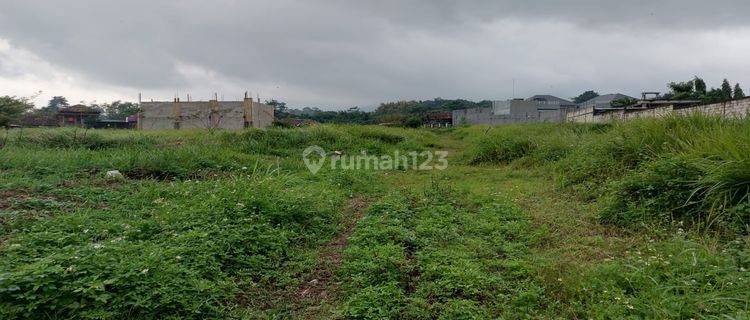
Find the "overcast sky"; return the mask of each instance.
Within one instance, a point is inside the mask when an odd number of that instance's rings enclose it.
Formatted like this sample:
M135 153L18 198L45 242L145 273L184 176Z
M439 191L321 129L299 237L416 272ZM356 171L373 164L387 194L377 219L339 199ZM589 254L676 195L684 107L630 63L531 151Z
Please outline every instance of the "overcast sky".
M635 0L503 1L380 0L376 1L331 0L213 1L186 0L162 1L147 0L94 1L0 0L0 95L30 96L39 91L37 106L55 95L64 95L72 102L106 102L118 99L135 101L141 91L145 100L171 100L175 94L206 100L216 92L226 100L241 98L246 89L264 99L276 98L294 107L315 106L338 110L351 106L372 106L384 101L437 98L504 99L513 97L513 78L516 98L545 93L570 98L589 88L602 93L619 92L636 96L642 91L666 91L666 82L701 76L713 87L725 77L750 87L750 1Z

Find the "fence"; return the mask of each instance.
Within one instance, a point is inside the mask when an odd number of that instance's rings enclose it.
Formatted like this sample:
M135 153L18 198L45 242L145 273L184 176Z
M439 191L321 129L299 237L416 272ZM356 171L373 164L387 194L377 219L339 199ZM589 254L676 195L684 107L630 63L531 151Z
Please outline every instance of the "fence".
M670 104L670 106L641 110L614 110L598 113L591 107L568 113L566 116L567 121L589 123L625 120L640 118L648 118L661 117L673 114L685 115L692 114L696 114L715 115L730 118L746 118L750 113L750 98L746 98L735 100L705 105L701 105L685 108L675 109Z

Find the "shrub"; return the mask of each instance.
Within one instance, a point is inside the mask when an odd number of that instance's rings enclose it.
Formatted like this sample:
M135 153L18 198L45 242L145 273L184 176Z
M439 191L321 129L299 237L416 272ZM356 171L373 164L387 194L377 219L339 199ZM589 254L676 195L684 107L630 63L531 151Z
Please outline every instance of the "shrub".
M653 222L660 223L686 220L693 223L700 223L705 219L706 207L702 195L694 193L702 172L694 163L687 159L669 157L648 163L641 168L612 183L607 194L604 208L600 215L604 221L622 226L638 226Z
M469 163L472 164L490 163L507 164L514 160L519 159L527 155L533 150L534 146L529 140L523 137L510 137L510 136L498 138L491 136L478 142L470 157Z

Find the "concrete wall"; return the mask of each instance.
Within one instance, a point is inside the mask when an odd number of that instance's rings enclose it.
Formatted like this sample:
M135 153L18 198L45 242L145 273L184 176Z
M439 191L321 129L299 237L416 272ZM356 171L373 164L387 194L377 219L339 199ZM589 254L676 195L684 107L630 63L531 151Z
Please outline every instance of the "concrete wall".
M138 128L144 130L185 129L200 129L219 128L233 130L240 130L246 127L264 128L272 124L274 118L274 107L252 101L248 98L243 101L197 101L183 102L179 101L169 102L141 102L142 111L138 116Z
M516 100L512 100L510 103L510 115L516 117L523 115L525 116L531 114L535 114L540 103L535 101Z
M566 113L564 109L546 109L550 106L542 101L520 100L507 100L505 101L492 101L492 107L486 108L478 108L457 110L453 111L453 126L464 124L485 124L494 125L517 124L540 122L560 122L565 120Z
M594 107L581 108L581 109L570 112L566 115L566 120L568 121L588 123L593 122L597 122L594 119Z
M255 102L257 103L252 103L251 120L252 122L250 126L256 128L264 128L270 126L275 118L274 113L275 109L273 108L275 107Z
M538 101L516 100L505 100L503 101L492 101L492 113L495 115L508 115L516 117L520 115L535 113L540 105L543 103Z
M465 124L473 125L478 124L498 125L531 123L542 122L559 122L565 120L565 115L564 111L558 110L541 110L522 113L518 110L514 113L504 115L502 114L498 115L493 112L493 108L473 108L469 109L454 110L452 116L453 126L457 126Z
M593 108L587 108L568 113L566 117L568 121L590 123L625 120L640 118L648 118L661 117L672 114L686 115L691 114L700 114L721 116L731 118L746 118L750 113L750 98L725 102L698 106L680 109L675 109L671 106L642 110L614 110L597 114L596 115Z

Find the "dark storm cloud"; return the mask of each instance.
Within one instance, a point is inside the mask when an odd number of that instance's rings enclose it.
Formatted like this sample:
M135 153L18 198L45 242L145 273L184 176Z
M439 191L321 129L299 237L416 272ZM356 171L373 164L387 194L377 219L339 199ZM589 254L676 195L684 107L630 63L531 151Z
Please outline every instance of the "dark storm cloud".
M301 104L370 104L389 99L463 96L470 98L499 98L509 94L509 79L514 76L530 90L573 93L608 77L610 73L621 77L604 86L624 86L623 90L636 90L644 81L633 71L635 67L653 63L653 71L663 73L661 83L715 66L708 62L683 70L662 66L668 52L682 46L677 42L693 39L686 35L747 28L748 22L744 14L750 7L747 1L453 1L190 1L74 1L60 2L38 1L3 1L0 5L0 36L54 64L75 71L94 81L141 90L171 92L177 89L194 90L209 85L200 81L200 74L192 78L179 68L194 67L211 72L237 90L251 84L279 87L288 100ZM619 57L613 47L624 45L620 50L637 50L638 41L658 39L674 43L662 48L650 46L653 56Z

